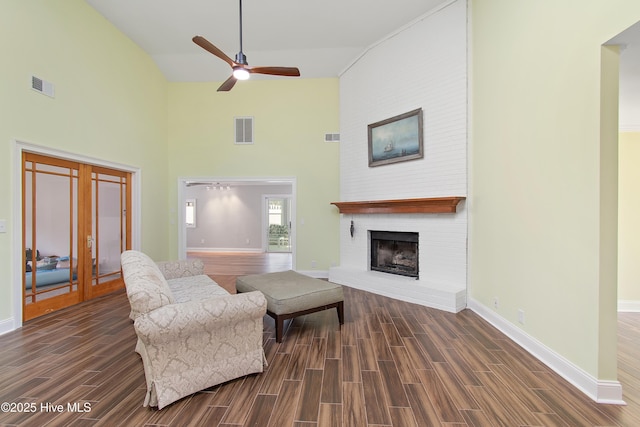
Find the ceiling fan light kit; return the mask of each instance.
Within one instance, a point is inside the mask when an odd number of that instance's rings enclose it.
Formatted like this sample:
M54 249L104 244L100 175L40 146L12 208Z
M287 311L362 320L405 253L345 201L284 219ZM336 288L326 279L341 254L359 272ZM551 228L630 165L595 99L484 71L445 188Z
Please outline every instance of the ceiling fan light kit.
M250 72L245 69L245 68L239 66L237 67L233 67L233 77L238 80L248 80L250 77Z
M236 55L234 61L222 51L207 40L201 36L196 36L192 39L194 43L221 59L231 66L232 70L232 74L218 89L218 91L228 91L232 89L237 80L246 80L250 78L250 74L259 74L296 77L301 75L299 69L294 67L253 67L249 66L242 48L242 0L239 0L239 20L240 50Z

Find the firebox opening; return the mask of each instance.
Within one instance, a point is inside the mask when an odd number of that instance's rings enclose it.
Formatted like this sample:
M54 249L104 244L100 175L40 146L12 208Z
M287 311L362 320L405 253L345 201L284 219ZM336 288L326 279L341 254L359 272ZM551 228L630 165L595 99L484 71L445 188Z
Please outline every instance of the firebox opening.
M372 231L369 232L370 240L370 266L371 270L400 275L419 278L418 257L418 241L419 233L409 232Z

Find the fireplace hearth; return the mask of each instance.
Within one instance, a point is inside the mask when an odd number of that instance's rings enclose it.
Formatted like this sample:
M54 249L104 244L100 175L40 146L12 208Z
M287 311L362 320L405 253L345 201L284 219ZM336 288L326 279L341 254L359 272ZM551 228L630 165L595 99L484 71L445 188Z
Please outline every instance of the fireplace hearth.
M372 231L369 232L370 240L370 266L371 270L386 273L419 278L418 257L418 233L410 232Z

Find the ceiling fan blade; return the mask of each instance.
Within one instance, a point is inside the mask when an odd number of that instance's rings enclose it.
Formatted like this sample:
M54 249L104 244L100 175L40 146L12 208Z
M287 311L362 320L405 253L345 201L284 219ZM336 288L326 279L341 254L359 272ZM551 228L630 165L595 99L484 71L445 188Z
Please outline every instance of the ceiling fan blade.
M252 67L247 66L246 69L251 73L284 76L290 76L295 77L300 76L300 72L298 68L294 67L273 67L269 66L265 67L262 66Z
M228 91L232 89L237 81L237 79L232 75L216 90L219 91Z
M232 67L235 65L234 61L218 48L211 43L202 36L195 36L192 40L196 44L219 58L228 63Z

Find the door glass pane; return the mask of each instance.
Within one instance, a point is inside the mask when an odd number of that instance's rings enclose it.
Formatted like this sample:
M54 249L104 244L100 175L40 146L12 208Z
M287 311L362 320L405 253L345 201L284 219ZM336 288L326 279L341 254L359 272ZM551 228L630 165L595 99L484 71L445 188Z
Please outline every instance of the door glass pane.
M267 197L268 233L268 252L291 252L289 202L289 198L283 198Z
M69 168L25 162L24 183L25 194L24 205L24 232L25 264L24 268L25 304L31 304L52 297L65 294L77 289L75 230L77 226L77 192L78 184L77 171Z
M127 202L127 183L126 178L121 178L121 195L120 197L122 209L121 216L121 221L120 234L121 238L120 253L126 251L128 246L127 237L127 213L128 209Z
M91 285L96 285L99 283L96 275L98 268L96 265L96 258L98 250L98 231L99 225L97 221L98 201L99 197L98 192L98 187L97 174L92 172L92 203L91 201L92 219L91 244L91 263L92 267L91 280Z
M127 200L123 195L125 189L124 180L119 177L100 173L95 175L94 184L95 189L94 194L94 234L95 243L93 249L95 279L93 284L100 284L120 277L120 255L123 249L123 236L126 226L124 200Z

